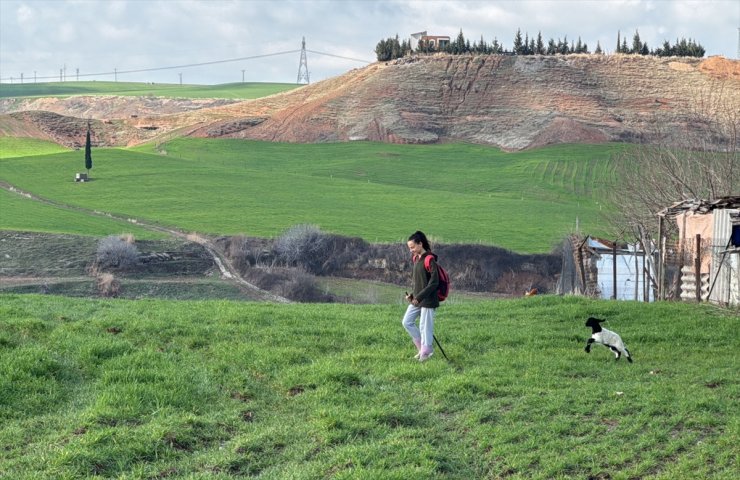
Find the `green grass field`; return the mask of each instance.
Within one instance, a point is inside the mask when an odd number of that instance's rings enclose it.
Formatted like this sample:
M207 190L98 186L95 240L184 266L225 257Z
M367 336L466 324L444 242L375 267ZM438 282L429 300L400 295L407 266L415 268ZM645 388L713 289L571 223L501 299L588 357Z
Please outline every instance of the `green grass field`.
M3 230L11 230L56 233L64 233L105 237L103 236L130 233L140 239L153 239L164 238L165 234L147 230L132 223L53 206L41 203L7 191L0 189L0 221Z
M50 154L70 151L70 149L53 142L38 139L0 136L0 159L8 158L29 156Z
M424 365L412 360L413 346L400 324L403 306L281 305L215 301L95 301L31 295L0 295L0 477L18 479L53 478L199 479L256 478L478 479L483 478L574 479L737 479L740 432L737 315L707 306L675 303L648 304L542 296L518 300L465 303L440 308L435 331L452 362L445 361L439 351ZM609 318L607 326L621 333L636 362L616 361L604 347L582 351L590 332L582 325L589 314Z
M523 253L547 252L578 224L583 232L602 235L606 227L602 220L603 189L613 181L611 154L626 147L622 145L563 145L509 154L489 147L464 144L428 145L391 145L368 142L302 145L230 140L179 139L162 146L166 154L153 151L152 145L133 150L94 149L92 181L81 185L71 181L84 162L81 151L0 160L0 178L23 189L58 202L174 226L184 230L215 234L242 234L273 238L296 224L309 223L319 225L324 231L362 237L371 242L398 242L417 228L429 232L436 241L492 244ZM0 228L10 228L3 220Z
M17 97L62 97L78 95L110 95L133 96L152 96L190 98L208 98L249 99L258 98L293 89L301 86L297 84L277 83L262 83L254 82L213 85L201 85L157 84L129 82L91 81L71 82L60 82L0 84L0 98Z

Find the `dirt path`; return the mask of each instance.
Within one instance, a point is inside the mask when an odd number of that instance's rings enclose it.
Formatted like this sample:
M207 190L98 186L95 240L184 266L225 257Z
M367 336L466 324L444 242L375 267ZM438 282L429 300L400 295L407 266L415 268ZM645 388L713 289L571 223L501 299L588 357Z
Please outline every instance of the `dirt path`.
M264 290L246 281L233 266L231 262L216 249L214 244L207 238L199 235L148 223L135 219L115 215L110 213L87 209L60 203L26 192L4 181L0 181L0 188L10 192L44 204L89 215L115 219L126 222L132 223L139 227L169 235L176 238L199 244L204 247L220 270L222 276L238 286L246 290L259 300L283 303L291 303L288 299Z

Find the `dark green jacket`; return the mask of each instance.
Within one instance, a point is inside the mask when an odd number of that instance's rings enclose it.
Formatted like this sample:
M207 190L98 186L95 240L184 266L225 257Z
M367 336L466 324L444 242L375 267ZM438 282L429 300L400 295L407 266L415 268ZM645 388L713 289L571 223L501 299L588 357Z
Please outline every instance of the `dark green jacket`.
M425 251L419 258L414 260L412 276L412 291L414 298L418 299L421 307L430 308L435 308L439 307L439 300L437 294L439 282L439 278L438 269L436 261L436 255ZM430 262L431 273L424 268L425 258L431 254L432 258Z

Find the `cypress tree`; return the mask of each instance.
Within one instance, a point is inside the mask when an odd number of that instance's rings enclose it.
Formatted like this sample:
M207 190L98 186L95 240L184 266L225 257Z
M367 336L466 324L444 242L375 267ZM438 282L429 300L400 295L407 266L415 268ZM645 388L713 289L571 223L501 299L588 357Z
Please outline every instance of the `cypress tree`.
M89 121L86 135L85 156L85 167L87 172L89 178L89 172L91 168L92 170L93 164L92 165L91 146L90 123Z

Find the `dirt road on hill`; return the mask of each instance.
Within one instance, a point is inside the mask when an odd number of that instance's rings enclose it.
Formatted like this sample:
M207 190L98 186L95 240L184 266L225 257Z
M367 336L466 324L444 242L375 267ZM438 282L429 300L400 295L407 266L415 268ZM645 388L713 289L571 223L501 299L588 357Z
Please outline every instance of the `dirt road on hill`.
M111 218L131 223L141 228L166 234L175 238L196 243L202 246L212 258L223 277L249 293L251 297L264 301L283 303L291 303L288 299L264 290L245 280L233 266L231 262L218 251L212 241L205 237L196 234L183 232L178 230L147 223L136 219L114 215L109 213L59 203L24 191L4 181L0 181L0 188L7 191L44 204L93 216ZM19 278L4 278L2 283L11 284L15 282L28 283L28 278Z

